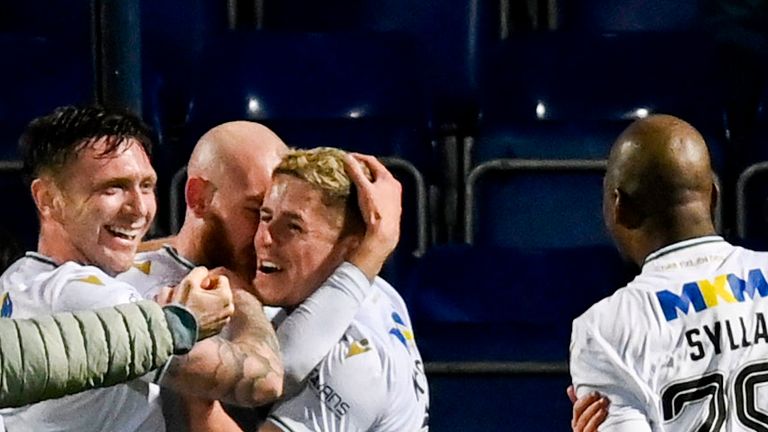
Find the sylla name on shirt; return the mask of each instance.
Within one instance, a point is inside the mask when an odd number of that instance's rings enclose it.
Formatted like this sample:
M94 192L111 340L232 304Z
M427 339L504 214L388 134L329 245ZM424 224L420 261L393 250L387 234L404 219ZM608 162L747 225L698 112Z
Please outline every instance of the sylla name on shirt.
M705 353L714 351L717 356L725 350L732 351L762 343L768 343L768 328L764 314L759 312L754 314L754 319L750 320L746 317L732 318L714 322L686 331L685 336L687 342L691 349L690 358L695 361L705 358Z

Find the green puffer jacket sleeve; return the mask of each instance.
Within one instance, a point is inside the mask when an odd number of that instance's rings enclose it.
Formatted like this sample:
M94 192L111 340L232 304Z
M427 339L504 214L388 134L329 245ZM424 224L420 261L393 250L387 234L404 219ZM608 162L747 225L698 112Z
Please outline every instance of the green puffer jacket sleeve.
M136 378L162 366L174 352L174 335L178 332L169 327L168 314L153 301L141 301L109 308L37 317L33 319L0 319L0 408L21 406L47 399L55 398L85 390L113 385Z

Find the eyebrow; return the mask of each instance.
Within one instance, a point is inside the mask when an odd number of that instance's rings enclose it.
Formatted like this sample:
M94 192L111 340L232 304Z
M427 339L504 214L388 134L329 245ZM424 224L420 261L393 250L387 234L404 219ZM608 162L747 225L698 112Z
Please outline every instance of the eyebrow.
M300 222L304 221L303 217L300 213L291 211L286 211L288 212L284 212L285 217L290 218L288 219L296 220Z
M127 176L123 177L117 177L105 179L101 181L95 183L95 187L103 187L115 185L129 185L135 182L137 180L131 176ZM157 184L157 176L142 176L137 182L142 183L146 181L150 181Z
M258 194L256 195L249 195L245 197L245 201L248 203L259 204L260 207L264 200L264 194Z

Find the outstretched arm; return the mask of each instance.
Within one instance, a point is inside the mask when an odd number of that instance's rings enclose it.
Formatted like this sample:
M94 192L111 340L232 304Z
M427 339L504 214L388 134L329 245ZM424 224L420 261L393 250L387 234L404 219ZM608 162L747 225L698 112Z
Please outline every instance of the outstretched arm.
M61 313L29 319L0 319L0 361L3 365L0 381L4 383L0 392L0 408L17 407L49 399L131 380L163 366L173 353L188 350L194 342L198 332L196 321L188 310L176 305L164 308L151 301L146 300L97 310ZM83 342L87 340L90 346L103 346L107 348L86 351ZM111 365L107 370L87 366L94 365Z

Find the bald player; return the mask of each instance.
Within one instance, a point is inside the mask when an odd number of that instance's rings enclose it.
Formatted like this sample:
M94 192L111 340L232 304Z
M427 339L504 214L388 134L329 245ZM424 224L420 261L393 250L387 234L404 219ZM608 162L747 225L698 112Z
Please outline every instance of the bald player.
M604 214L606 225L623 255L642 267L640 275L614 295L598 303L573 322L570 369L577 396L584 399L598 391L611 403L598 402L599 409L607 409L607 416L599 431L768 431L768 371L768 302L764 297L768 295L768 255L733 246L716 235L711 216L717 195L707 147L700 134L686 122L671 116L659 115L636 121L623 132L612 148L604 181ZM594 430L594 425L577 418L573 425L575 430ZM600 417L593 409L588 415Z
M197 345L189 355L177 358L167 374L168 384L177 389L185 389L184 394L246 406L257 405L270 398L261 398L257 389L274 389L275 380L283 379L286 391L296 389L344 333L363 301L372 290L372 281L395 246L399 237L400 198L393 195L392 185L378 183L360 193L360 200L367 200L369 211L376 213L385 221L396 221L395 225L384 223L367 227L365 244L376 247L362 247L337 269L323 285L308 301L309 306L294 310L282 323L277 331L279 346L285 365L285 376L274 353L279 347L274 338L265 338L272 330L255 297L235 288L239 286L249 291L256 271L255 234L258 226L262 201L270 185L272 172L288 149L280 138L264 126L252 122L236 121L217 126L201 137L190 158L185 193L187 205L184 223L178 235L144 247L149 251L137 255L134 268L119 277L136 286L150 286L144 295L151 298L161 286L176 284L194 265L227 268L236 302L236 310L226 339L218 337ZM164 398L164 413L169 430L178 429L184 422L178 415L179 407L172 398ZM211 375L211 367L219 371ZM266 340L273 343L257 343Z

